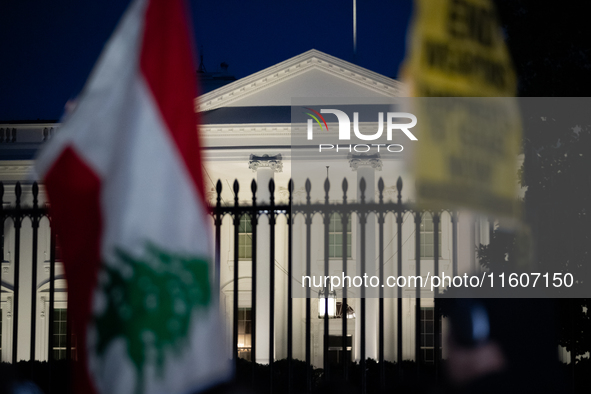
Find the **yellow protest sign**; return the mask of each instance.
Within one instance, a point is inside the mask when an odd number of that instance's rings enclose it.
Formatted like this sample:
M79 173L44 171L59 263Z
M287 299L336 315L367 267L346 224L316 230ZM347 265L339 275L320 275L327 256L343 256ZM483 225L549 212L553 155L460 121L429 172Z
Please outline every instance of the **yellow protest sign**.
M411 28L410 46L403 69L403 77L413 97L432 97L413 99L413 110L418 119L419 140L417 144L413 169L416 178L417 200L421 205L438 208L459 206L504 216L516 216L517 212L517 157L520 151L521 137L521 125L516 99L516 78L492 3L487 0L417 0L414 18Z

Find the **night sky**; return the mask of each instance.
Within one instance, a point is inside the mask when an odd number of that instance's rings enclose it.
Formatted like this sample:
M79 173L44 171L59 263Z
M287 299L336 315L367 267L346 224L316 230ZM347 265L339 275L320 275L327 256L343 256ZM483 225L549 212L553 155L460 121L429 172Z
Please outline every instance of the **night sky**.
M406 35L412 4L411 0L357 0L357 57L353 59L352 0L227 0L217 1L194 0L190 2L196 46L203 47L205 65L208 71L218 71L221 61L229 64L228 72L239 78L249 75L313 48L356 64L389 77L396 77L404 55ZM50 1L0 0L0 121L19 120L56 120L61 117L65 102L78 94L101 51L129 2L124 0L54 0Z

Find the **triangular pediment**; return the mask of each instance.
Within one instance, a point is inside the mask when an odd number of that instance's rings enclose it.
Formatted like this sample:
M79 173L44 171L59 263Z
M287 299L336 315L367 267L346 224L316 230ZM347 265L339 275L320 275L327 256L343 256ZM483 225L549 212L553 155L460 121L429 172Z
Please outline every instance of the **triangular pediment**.
M342 97L346 98L357 97L398 97L403 95L403 86L400 82L316 50L311 50L203 95L196 99L196 111L200 112L228 106L237 107L278 106L290 106L293 97Z

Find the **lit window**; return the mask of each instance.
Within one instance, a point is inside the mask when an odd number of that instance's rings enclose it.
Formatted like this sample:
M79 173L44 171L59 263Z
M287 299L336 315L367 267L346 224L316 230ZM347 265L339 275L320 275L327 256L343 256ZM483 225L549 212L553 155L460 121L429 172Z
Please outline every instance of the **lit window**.
M244 260L252 258L252 227L250 217L247 215L243 215L240 220L238 239L239 241L238 250L239 248L239 258Z
M331 216L329 228L329 258L343 258L343 226L340 214L332 214ZM347 258L351 258L351 242L352 238L351 233L351 220L348 220L347 225Z
M429 258L434 258L434 226L432 218L430 214L425 214L421 220L420 243L420 257ZM438 230L439 236L439 257L441 257L441 227L440 225Z
M251 343L252 331L251 308L238 308L238 357L242 358L248 361L251 361Z

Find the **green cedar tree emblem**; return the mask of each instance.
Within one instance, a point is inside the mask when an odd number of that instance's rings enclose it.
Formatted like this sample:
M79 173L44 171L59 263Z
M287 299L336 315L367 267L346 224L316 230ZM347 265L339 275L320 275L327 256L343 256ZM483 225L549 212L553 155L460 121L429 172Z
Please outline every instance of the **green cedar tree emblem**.
M192 313L197 309L207 307L210 301L210 290L208 264L206 260L167 252L148 242L145 251L145 256L137 259L120 249L116 250L117 263L110 265L102 264L98 286L106 301L106 307L94 315L94 321L98 334L96 350L98 356L103 356L112 340L123 337L127 344L128 355L136 369L138 378L137 391L141 391L143 384L143 371L146 360L155 363L157 373L162 374L167 349L178 354L186 343Z

